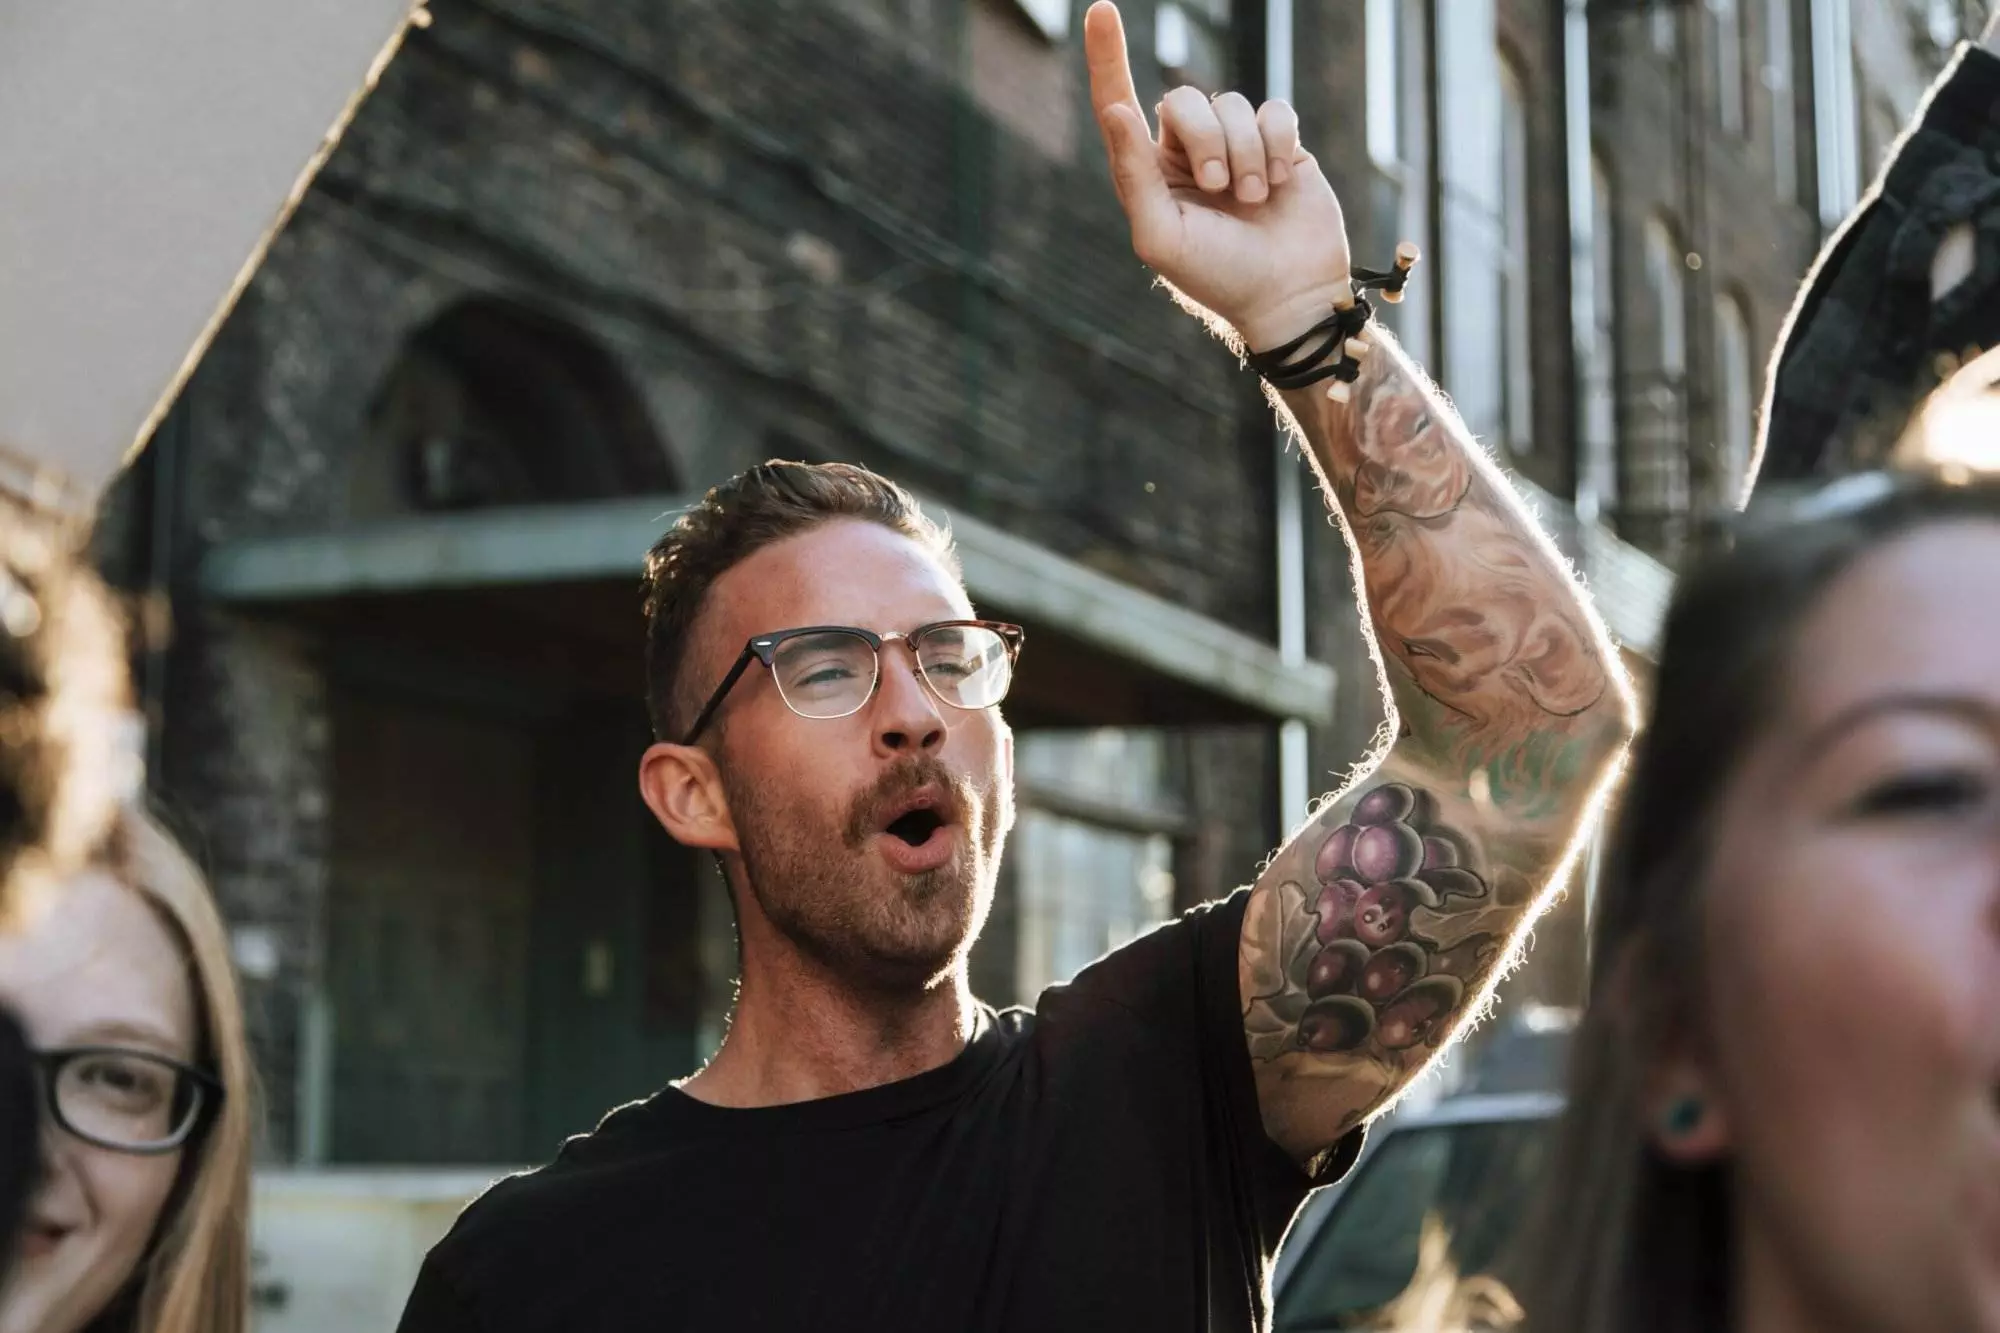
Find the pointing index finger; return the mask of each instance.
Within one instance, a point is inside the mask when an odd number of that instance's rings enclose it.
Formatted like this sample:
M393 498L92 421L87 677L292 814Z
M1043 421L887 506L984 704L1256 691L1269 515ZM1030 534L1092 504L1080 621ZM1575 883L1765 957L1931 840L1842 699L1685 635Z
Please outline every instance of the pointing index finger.
M1118 7L1109 0L1097 0L1085 17L1085 48L1095 114L1100 122L1111 106L1121 104L1130 106L1144 125L1146 118L1131 76L1125 33Z

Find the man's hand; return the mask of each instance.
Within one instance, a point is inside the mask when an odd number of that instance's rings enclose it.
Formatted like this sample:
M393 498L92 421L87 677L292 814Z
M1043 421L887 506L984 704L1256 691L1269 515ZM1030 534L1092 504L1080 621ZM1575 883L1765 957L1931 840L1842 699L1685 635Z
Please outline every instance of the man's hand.
M1159 108L1159 139L1154 140L1134 89L1120 13L1111 0L1098 0L1085 17L1085 41L1095 110L1138 257L1189 298L1233 326L1253 350L1266 350L1294 338L1323 319L1347 293L1350 263L1341 207L1315 160L1300 148L1297 116L1288 104L1274 100L1257 109L1234 91L1213 99L1185 85L1168 93Z

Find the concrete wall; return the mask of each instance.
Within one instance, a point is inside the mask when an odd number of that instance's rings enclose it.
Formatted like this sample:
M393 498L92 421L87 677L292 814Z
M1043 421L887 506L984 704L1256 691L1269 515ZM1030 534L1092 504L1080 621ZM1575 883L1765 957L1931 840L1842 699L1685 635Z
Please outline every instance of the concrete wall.
M395 1327L427 1250L444 1236L464 1206L510 1169L416 1171L259 1171L253 1186L253 1327L256 1333L386 1333Z

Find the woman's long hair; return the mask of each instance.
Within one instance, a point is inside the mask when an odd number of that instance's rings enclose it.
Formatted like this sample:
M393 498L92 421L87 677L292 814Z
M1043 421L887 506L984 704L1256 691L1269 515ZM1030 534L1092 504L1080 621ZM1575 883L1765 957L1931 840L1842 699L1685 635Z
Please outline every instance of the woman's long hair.
M1669 610L1650 718L1638 745L1616 813L1597 891L1590 1000L1574 1041L1569 1095L1517 1287L1531 1333L1709 1333L1729 1327L1732 1241L1729 1167L1673 1165L1653 1149L1648 1088L1668 1043L1701 1037L1704 893L1716 821L1735 767L1779 702L1800 625L1839 576L1868 552L1927 525L1959 519L2000 520L2000 477L1932 467L1846 478L1769 517L1756 513L1683 575Z
M248 1323L250 1169L256 1111L255 1080L224 926L202 875L173 838L146 814L129 807L118 815L102 858L104 868L144 897L165 919L184 950L198 1023L197 1062L221 1082L225 1095L191 1141L151 1249L118 1308L131 1311L94 1326L116 1325L117 1333L244 1333Z

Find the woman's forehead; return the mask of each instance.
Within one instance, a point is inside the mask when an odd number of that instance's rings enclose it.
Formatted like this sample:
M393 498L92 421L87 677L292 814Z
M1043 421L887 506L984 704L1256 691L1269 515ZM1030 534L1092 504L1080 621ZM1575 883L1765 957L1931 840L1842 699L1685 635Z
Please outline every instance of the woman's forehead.
M1833 583L1801 627L1782 687L1811 715L1825 715L1863 705L1881 692L1941 692L1991 698L2000 715L2000 522L1973 520L1935 524L1889 542L1863 555Z
M89 1040L150 1032L161 1042L183 1050L192 1039L192 1001L183 954L170 928L140 895L105 872L94 871L75 877L24 931L0 938L0 999L17 1011L36 1045L87 1044Z

